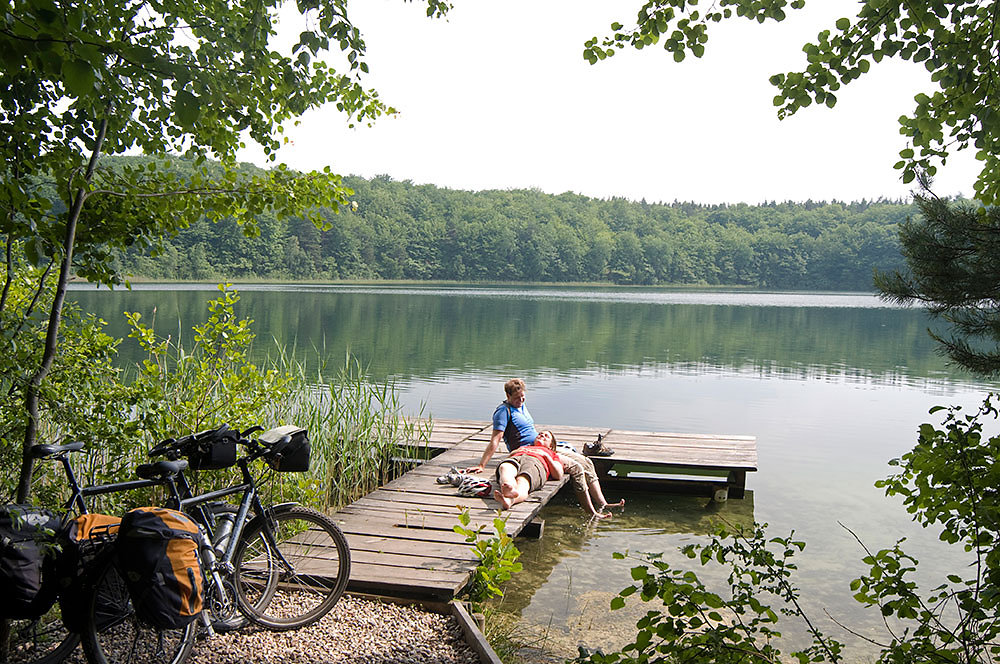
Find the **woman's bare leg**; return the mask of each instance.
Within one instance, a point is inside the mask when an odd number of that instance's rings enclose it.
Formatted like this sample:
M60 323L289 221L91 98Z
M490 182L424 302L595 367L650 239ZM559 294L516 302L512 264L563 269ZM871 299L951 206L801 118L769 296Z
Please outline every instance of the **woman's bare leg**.
M494 491L493 496L500 504L502 510L508 510L515 505L526 500L530 487L527 477L523 475L516 475L518 469L514 463L501 463L498 470L499 489Z

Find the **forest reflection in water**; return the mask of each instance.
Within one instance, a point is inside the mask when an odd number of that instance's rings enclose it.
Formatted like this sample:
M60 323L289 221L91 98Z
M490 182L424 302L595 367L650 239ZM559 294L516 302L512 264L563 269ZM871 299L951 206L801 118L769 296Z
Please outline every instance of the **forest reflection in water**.
M886 307L871 295L725 292L690 293L673 291L615 290L358 288L341 290L263 287L242 285L239 313L255 320L259 354L269 351L272 339L306 359L340 360L348 350L369 367L373 378L427 379L502 369L527 375L658 367L680 372L745 371L802 378L819 374L888 382L933 379L951 375L926 334L928 322L921 310ZM190 327L205 316L205 304L213 290L147 286L130 291L100 292L89 289L74 290L70 297L105 318L111 335L127 335L123 311L138 311L162 333L190 335ZM136 353L134 344L125 343L121 353L130 360Z

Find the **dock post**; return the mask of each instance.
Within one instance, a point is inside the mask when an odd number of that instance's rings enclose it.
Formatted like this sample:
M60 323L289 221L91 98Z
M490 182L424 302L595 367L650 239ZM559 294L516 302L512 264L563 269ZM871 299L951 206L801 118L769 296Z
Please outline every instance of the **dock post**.
M729 497L740 499L744 498L745 493L746 471L742 470L731 470L728 474Z
M527 523L518 535L534 539L541 539L544 529L544 520L536 517Z

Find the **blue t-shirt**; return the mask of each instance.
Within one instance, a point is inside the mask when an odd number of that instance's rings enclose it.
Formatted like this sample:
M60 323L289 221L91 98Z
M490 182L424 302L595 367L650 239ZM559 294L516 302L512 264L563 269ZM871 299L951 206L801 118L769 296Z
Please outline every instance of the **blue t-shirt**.
M493 415L493 430L498 431L503 431L507 429L509 419L517 429L519 436L518 446L529 445L533 443L538 434L535 428L533 420L524 403L520 408L515 408L503 401L497 408Z

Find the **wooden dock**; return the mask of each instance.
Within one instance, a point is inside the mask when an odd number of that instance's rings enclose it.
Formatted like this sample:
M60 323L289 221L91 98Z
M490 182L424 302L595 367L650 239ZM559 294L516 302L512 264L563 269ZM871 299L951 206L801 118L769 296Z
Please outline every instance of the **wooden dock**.
M427 448L434 457L333 515L346 535L351 548L352 568L349 591L389 596L447 601L461 592L478 562L469 543L453 531L461 509L468 508L473 526L486 525L485 536L491 535L498 504L491 498L469 498L458 496L456 487L436 484L435 478L448 472L450 467L464 468L477 464L493 430L490 424L480 421L434 420ZM642 481L646 483L673 480L676 473L715 473L715 477L700 477L711 486L726 486L734 499L743 495L746 473L757 469L756 441L753 437L674 434L561 426L552 428L559 439L580 448L601 434L615 453L611 458L593 458L600 472L617 481ZM507 533L519 535L567 480L549 483L508 512ZM504 455L503 450L495 454L482 477L489 480Z

